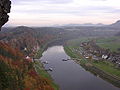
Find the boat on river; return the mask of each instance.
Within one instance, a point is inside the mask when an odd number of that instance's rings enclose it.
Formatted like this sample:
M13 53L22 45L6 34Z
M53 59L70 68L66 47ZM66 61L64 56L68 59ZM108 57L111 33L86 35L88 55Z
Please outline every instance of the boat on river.
M51 68L49 68L49 71L53 71L53 69Z
M62 61L68 61L68 59L62 59Z
M42 63L47 64L48 64L48 61L45 61Z

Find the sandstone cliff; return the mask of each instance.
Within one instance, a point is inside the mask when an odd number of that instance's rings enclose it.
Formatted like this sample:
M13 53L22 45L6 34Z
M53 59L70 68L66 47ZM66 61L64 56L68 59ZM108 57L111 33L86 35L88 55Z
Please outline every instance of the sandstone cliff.
M10 13L11 5L11 1L9 0L0 0L0 30L1 28L8 20L8 17L9 19L8 13Z

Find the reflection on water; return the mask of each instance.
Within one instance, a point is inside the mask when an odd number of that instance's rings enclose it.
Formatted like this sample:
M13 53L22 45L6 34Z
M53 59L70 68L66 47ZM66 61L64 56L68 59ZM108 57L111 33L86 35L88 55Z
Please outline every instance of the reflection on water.
M43 53L43 56L41 58L42 61L47 61L50 63L44 65L46 69L51 68L54 70L51 72L49 70L49 72L56 83L60 86L60 90L120 90L109 83L105 81L100 78L95 76L89 72L85 71L81 66L77 64L74 61L70 60L65 62L61 60L64 59L70 58L65 52L63 48L63 46L54 46L49 48Z
M49 48L49 50L47 52L52 54L59 53L64 53L64 51L63 47L53 46L56 48ZM52 50L52 53L51 52Z

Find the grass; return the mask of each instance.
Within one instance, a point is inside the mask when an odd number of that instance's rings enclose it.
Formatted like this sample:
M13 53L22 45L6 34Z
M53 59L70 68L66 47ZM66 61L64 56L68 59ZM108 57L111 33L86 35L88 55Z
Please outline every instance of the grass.
M72 58L75 58L81 60L79 61L82 65L83 64L89 63L87 60L82 58L82 56L72 51L72 49L75 47L68 46L64 46L64 49L67 54L68 55ZM75 48L77 48L76 46Z
M74 53L73 54L72 48L65 46L64 47L65 52L71 57L74 58L78 58L79 56Z
M106 38L97 38L96 41L97 45L98 45L103 48L107 49L111 49L110 50L115 52L119 52L118 49L119 47L120 49L120 41L119 43L120 37L108 37Z
M40 59L38 58L42 57L42 52L43 54L44 49L39 49L35 56L35 58Z
M47 70L46 72L43 66L39 61L35 61L34 65L36 70L39 75L48 79L53 82L51 84L51 85L55 90L59 90L59 88L53 81L51 77L48 73Z
M108 42L106 43L112 42L119 39L119 37L103 37L101 38L96 38L96 43L105 43Z
M115 52L120 52L120 51L118 51L118 48L120 48L120 37L103 37L99 38L93 37L83 37L81 38L80 36L80 38L69 40L67 43L67 45L71 46L75 48L75 47L79 47L82 42L87 42L93 39L95 39L97 44L98 45L103 48L107 49L111 49L110 50Z
M74 39L67 41L67 44L71 46L81 46L79 45L83 42L86 42L92 39L92 37L87 38L89 37L79 37L81 38Z
M35 61L35 65L34 63L37 73L46 78L47 78L51 79L50 75L46 72L43 66L39 61Z
M96 44L103 48L107 49L111 49L110 50L115 52L119 52L118 49L119 47L120 49L120 43L118 42L111 42L109 43L100 43Z
M112 75L114 75L120 77L120 69L115 68L114 64L111 63L106 61L101 61L99 62L93 62L93 66L94 65L104 71Z

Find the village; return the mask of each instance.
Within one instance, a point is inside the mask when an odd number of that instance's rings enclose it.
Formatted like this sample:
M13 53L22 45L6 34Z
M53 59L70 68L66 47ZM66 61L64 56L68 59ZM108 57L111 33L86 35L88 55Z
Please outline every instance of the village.
M78 53L84 57L85 58L90 60L99 61L105 61L103 60L111 62L116 65L116 67L120 68L120 53L116 52L112 52L108 49L105 49L100 47L96 44L94 40L92 40L88 42L82 42L79 48L78 49L74 49L72 50Z

